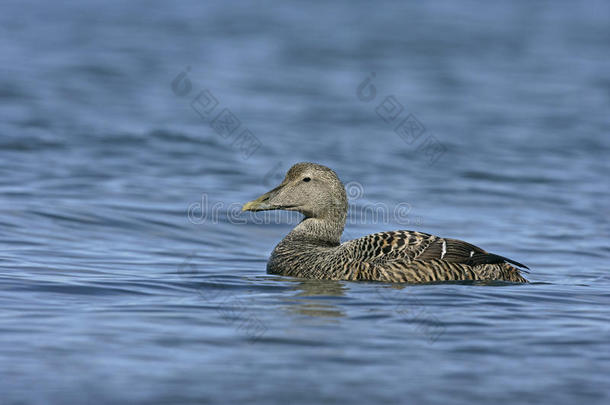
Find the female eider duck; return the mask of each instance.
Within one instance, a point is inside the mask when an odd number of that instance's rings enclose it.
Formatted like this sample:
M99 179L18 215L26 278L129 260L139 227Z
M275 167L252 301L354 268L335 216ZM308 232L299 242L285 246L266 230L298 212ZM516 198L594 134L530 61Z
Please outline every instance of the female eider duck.
M402 230L376 233L342 243L340 239L346 220L348 204L344 186L334 171L324 166L312 163L304 162L293 165L279 186L243 206L242 211L285 210L300 212L306 217L275 247L267 264L267 273L304 278L340 280L364 280L390 282L421 283L466 280L497 280L523 283L528 282L514 266L528 268L518 262L488 252L464 241L439 237L421 232Z

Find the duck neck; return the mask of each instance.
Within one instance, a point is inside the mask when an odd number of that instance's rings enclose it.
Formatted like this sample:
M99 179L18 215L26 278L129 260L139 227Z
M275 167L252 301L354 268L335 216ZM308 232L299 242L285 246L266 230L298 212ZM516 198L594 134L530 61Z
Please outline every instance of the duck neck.
M337 246L340 244L340 239L344 228L346 217L343 215L336 218L330 219L306 217L287 235L286 239L297 240L302 240L314 242L315 244Z

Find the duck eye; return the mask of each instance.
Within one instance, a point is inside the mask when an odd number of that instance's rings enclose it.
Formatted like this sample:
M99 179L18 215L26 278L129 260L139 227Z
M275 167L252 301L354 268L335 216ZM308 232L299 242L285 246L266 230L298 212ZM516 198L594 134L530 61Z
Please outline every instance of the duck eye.
M312 179L310 177L306 177L304 178L303 179L304 182L308 182Z

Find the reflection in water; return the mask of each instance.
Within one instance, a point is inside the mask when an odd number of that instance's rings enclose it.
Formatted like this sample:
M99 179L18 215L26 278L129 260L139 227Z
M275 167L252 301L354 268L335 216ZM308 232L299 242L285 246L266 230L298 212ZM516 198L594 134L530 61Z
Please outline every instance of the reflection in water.
M284 299L290 304L286 306L288 312L323 318L340 318L346 315L328 300L324 300L329 297L340 297L345 295L345 292L349 290L344 282L332 280L290 280L295 282L293 290L298 291L293 297Z

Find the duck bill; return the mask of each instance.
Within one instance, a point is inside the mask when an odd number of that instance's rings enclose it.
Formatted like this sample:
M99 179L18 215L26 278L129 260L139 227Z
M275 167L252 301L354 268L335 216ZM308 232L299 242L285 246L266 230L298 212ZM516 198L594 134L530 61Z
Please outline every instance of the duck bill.
M255 211L270 210L276 208L264 200L268 200L268 196L269 195L265 194L255 200L245 203L242 208L242 212L245 211Z
M282 186L280 185L274 189L264 194L258 198L243 205L242 212L247 211L254 211L273 210L283 208L270 202Z

